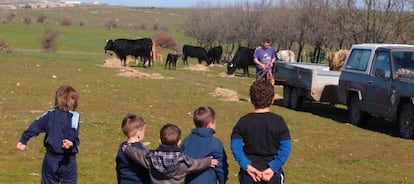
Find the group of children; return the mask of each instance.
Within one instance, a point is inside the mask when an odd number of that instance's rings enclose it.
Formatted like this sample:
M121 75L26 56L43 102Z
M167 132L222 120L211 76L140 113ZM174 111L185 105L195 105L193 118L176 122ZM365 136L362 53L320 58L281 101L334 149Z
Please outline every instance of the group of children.
M145 136L146 123L142 118L133 114L129 114L123 118L121 129L128 139L120 144L116 157L116 170L118 183L123 184L133 183L174 184L188 183L193 184L225 184L228 176L228 169L227 156L222 142L214 136L216 124L216 114L213 108L206 106L200 106L193 112L193 121L195 126L187 137L181 142L181 131L179 127L173 124L165 124L160 130L160 144L157 149L147 151L141 143ZM273 103L274 93L274 86L269 81L255 81L250 88L250 97L255 110L241 117L234 127L231 136L230 146L234 157L240 166L239 177L239 182L244 184L255 183L271 183L280 184L284 182L284 175L281 167L287 160L291 150L291 143L289 130L283 118L275 113L270 112L270 107ZM77 183L76 153L78 153L79 139L79 115L75 110L77 106L78 94L71 86L61 86L57 91L55 97L55 107L34 121L24 133L16 147L20 150L24 150L30 138L44 132L46 133L44 143L46 150L42 168L42 183Z

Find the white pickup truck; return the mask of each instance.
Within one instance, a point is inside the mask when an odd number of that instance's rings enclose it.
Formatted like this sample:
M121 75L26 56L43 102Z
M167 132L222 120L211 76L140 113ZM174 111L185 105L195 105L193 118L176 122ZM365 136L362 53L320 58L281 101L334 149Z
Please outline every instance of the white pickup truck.
M398 44L357 44L352 46L343 67L340 72L332 71L328 71L328 66L324 65L312 64L291 63L277 62L274 69L275 83L284 85L284 105L293 109L298 109L302 100L336 103L347 105L349 114L350 122L355 125L362 126L367 123L370 117L374 116L397 122L401 137L408 138L414 138L414 45Z
M330 71L327 65L304 63L292 63L280 61L276 61L274 69L275 84L283 85L283 103L285 106L295 110L299 108L303 100L322 102L336 103L338 100L338 87L340 72L338 71Z

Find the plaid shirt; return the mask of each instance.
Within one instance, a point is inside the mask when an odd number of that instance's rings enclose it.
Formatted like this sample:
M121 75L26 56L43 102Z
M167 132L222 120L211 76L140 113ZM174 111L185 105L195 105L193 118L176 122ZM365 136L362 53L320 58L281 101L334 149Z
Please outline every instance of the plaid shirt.
M191 167L192 163L180 148L176 146L172 146L164 145L161 144L159 148L156 150L151 151L147 154L146 158L149 159L154 169L161 173L164 173L167 177L175 175L182 161L184 163L189 167Z

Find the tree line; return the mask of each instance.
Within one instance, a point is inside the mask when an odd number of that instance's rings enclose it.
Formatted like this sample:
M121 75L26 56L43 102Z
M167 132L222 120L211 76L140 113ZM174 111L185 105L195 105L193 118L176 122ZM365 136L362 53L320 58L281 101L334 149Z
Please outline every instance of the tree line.
M265 37L271 39L276 50L282 50L287 49L295 51L298 61L319 62L323 52L349 48L352 44L363 43L414 43L414 0L280 0L274 1L270 0L246 1L239 3L230 4L223 6L201 4L194 9L185 21L185 31L187 35L195 37L201 46L210 47L218 45L226 45L225 52L233 52L238 46L257 47Z

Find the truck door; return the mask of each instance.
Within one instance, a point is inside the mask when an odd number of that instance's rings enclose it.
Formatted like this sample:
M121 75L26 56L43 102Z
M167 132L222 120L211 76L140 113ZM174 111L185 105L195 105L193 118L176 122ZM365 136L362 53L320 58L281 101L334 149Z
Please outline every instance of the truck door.
M365 100L366 110L371 113L376 114L382 114L387 113L387 107L391 104L390 99L391 93L390 88L392 81L391 76L391 72L390 55L388 50L377 50L375 54L374 61L371 68L370 74L368 80L368 87Z

